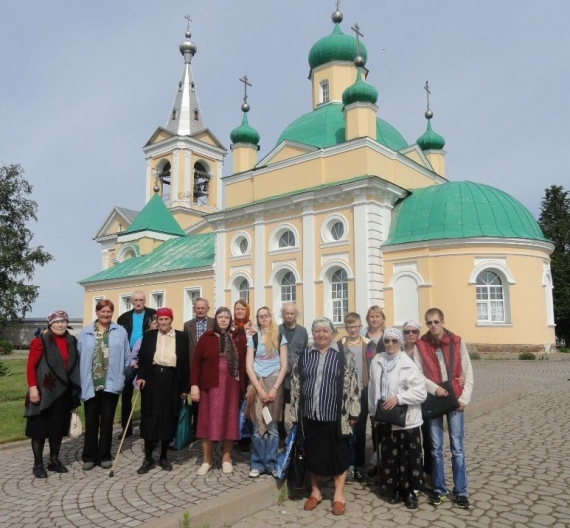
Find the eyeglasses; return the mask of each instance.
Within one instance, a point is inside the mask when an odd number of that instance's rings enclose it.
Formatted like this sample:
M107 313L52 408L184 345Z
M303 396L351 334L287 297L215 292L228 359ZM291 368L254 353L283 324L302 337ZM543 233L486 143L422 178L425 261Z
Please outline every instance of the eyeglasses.
M417 329L405 329L403 333L407 335L410 334L419 334L419 330Z
M428 326L435 325L439 324L441 321L437 320L433 320L429 321L426 321L426 323Z
M384 344L398 344L401 342L397 339L385 339L383 340Z
M362 325L353 325L351 326L346 326L346 329L349 330L353 330L362 328Z

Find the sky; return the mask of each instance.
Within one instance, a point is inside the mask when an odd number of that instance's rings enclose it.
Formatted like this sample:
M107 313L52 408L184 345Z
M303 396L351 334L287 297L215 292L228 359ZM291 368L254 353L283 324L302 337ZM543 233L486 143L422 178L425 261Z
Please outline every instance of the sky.
M42 245L55 260L37 271L32 282L40 286L39 297L27 317L43 317L53 309L66 309L72 317L82 317L83 290L76 282L102 270L100 246L92 239L115 205L139 211L145 204L145 162L142 148L157 128L166 124L184 66L178 48L186 29L185 15L190 13L192 40L198 49L191 65L205 125L229 148L231 130L241 123L242 84L237 80L246 73L253 86L249 90L249 123L261 133L259 160L271 150L286 125L311 109L308 52L315 41L331 33L334 0L185 0L102 0L95 2L72 0L1 0L0 17L0 164L21 163L38 205L38 222L30 225L34 235L32 246ZM569 133L570 42L567 26L570 15L569 0L431 0L342 0L339 6L345 17L341 26L345 34L358 21L368 52L368 82L379 90L378 115L397 128L411 145L425 130L426 94L422 86L429 79L433 129L446 138L446 178L488 184L510 193L538 217L544 190L554 184L570 189L570 176L565 159ZM231 155L228 151L223 175L231 173Z

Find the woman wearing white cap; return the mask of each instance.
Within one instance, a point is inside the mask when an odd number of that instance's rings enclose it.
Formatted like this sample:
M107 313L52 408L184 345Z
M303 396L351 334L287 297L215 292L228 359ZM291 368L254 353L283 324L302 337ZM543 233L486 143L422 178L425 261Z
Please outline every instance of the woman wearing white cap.
M67 436L70 424L71 409L80 406L80 378L76 339L67 331L68 323L68 314L62 310L51 311L47 318L48 330L31 341L27 365L27 378L29 389L25 400L26 436L30 437L34 458L33 474L37 478L47 478L47 474L43 461L43 451L46 438L48 438L50 451L50 460L46 469L59 473L67 473L67 469L58 458L63 437Z

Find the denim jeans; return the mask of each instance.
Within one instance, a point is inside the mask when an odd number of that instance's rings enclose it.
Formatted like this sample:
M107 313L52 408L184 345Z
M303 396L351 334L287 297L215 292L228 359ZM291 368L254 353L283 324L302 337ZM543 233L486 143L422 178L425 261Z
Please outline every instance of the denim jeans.
M255 426L251 450L251 469L256 469L262 473L266 472L270 473L275 470L276 460L279 443L278 423L272 421L267 427L267 433L261 435L256 423Z
M449 431L450 447L452 455L452 467L454 484L453 493L456 496L467 496L467 478L464 451L464 412L460 412L452 411L446 415ZM432 459L432 482L434 491L441 494L447 494L444 471L443 446L443 416L428 420L428 424L432 443L431 455Z

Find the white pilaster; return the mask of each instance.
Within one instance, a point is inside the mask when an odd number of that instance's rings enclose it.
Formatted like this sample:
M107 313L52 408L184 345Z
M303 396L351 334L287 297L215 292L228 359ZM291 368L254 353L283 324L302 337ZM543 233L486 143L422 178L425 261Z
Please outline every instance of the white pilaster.
M263 216L259 216L255 219L254 226L254 273L253 277L254 297L254 305L251 309L256 310L260 307L265 305L265 259L266 255L265 240L265 226L263 220Z
M183 187L184 194L184 206L188 207L191 205L192 187L191 189L192 179L192 151L188 148L184 148L184 189Z
M303 208L302 218L303 240L302 248L303 256L302 263L303 303L303 309L302 318L304 322L304 326L310 326L311 322L315 319L315 265L314 252L316 247L315 232L314 211L312 206L307 206Z
M225 282L229 281L229 277L226 277L227 269L226 263L228 259L225 251L227 231L224 225L217 225L216 234L215 263L214 261L215 278L214 299L212 300L214 308L225 304Z
M170 203L172 207L178 205L180 199L178 195L179 189L179 149L173 149L172 154L171 179L170 177Z
M224 191L223 187L224 185L222 180L223 166L223 162L221 159L217 164L217 172L216 176L217 180L216 185L217 190L216 203L210 205L212 205L220 210L224 210Z

